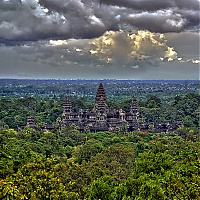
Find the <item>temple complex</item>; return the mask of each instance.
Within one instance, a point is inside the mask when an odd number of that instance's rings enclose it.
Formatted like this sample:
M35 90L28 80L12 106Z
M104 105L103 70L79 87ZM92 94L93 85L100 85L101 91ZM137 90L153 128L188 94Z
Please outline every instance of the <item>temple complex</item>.
M80 111L76 113L72 112L72 106L71 102L68 97L66 99L63 105L63 107L62 124L69 125L73 124L77 125L80 129L82 132L86 126L87 127L93 132L102 131L114 131L117 127L121 129L123 128L127 131L138 130L139 128L138 118L139 116L139 106L137 101L135 97L132 99L132 102L130 106L130 112L127 113L121 109L119 110L110 110L108 106L107 101L106 94L103 86L101 82L99 86L100 87L98 87L95 100L94 107L92 111L86 110L81 109Z
M113 132L118 131L133 131L135 130L143 132L147 131L156 132L163 132L167 133L171 132L175 130L179 127L183 125L183 122L177 122L173 125L165 122L157 124L153 123L147 123L145 122L139 123L139 119L140 115L139 110L139 105L136 98L133 96L129 112L125 112L124 110L120 109L118 110L114 109L110 109L107 103L107 99L105 91L101 82L97 90L93 110L85 109L81 109L77 112L73 112L73 106L69 98L67 96L66 98L62 106L63 106L62 121L54 127L52 124L46 124L42 131L47 131L47 130L51 131L58 128L63 125L69 126L74 124L79 127L80 132L85 132L86 128L91 132L105 131L109 131ZM27 123L26 126L36 129L35 121L33 116L29 116L27 119Z

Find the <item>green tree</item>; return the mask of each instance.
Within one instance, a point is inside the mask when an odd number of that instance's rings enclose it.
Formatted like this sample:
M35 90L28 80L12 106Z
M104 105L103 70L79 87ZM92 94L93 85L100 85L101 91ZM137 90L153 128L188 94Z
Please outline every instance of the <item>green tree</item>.
M80 164L83 160L88 161L89 161L92 156L94 156L102 151L103 148L102 143L99 142L93 139L89 139L91 140L88 140L85 144L77 146L74 150L72 156L73 154L73 156L77 161Z
M65 186L58 177L54 173L55 160L51 159L46 160L41 157L37 157L34 162L29 162L22 167L17 173L5 179L0 181L0 195L1 199L28 199L32 200L39 199L65 199L74 200L78 199L78 194L74 192L69 191L68 188L73 183L69 183Z
M114 188L118 185L118 182L111 176L105 175L93 181L89 189L88 190L86 197L86 199L91 200L100 200L98 199L107 200L114 200L114 198L112 198L112 193L114 192Z

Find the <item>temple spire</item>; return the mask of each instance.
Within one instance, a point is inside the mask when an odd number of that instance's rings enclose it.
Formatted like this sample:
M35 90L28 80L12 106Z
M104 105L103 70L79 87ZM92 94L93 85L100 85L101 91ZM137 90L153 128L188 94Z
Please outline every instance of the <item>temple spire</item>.
M133 97L131 104L130 110L131 116L132 114L131 118L132 118L130 122L129 121L129 126L130 126L132 130L136 130L139 129L139 124L138 120L139 114L139 105L137 101L136 97Z
M98 87L95 100L96 100L96 102L100 100L101 96L105 102L106 100L106 94L102 83L100 83L99 87Z
M72 109L72 104L69 98L70 97L66 97L66 98L63 104L63 108L62 121L64 124L69 124L71 119Z
M27 118L27 122L26 126L31 128L34 129L36 128L35 120L34 116L28 116Z
M97 90L95 101L94 110L95 112L108 113L109 111L107 103L107 99L105 91L102 83L101 82Z
M66 99L64 103L63 104L63 115L68 114L72 112L72 105L70 100L69 97L66 97Z
M136 97L133 97L131 104L130 111L131 113L137 115L138 117L139 113L139 105L137 100Z

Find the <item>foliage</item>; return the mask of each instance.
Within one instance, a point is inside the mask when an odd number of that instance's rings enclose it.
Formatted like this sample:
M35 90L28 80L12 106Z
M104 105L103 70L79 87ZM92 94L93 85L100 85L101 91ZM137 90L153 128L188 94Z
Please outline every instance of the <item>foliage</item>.
M124 200L137 199L190 199L197 200L199 197L200 182L199 178L200 174L200 155L198 135L198 130L194 128L186 128L182 127L172 134L157 133L148 133L144 134L136 131L127 133L118 133L118 134L106 132L90 133L85 134L76 132L76 127L73 126L66 129L55 132L41 132L30 129L22 132L18 132L12 129L2 129L0 132L1 141L0 152L0 199L69 199L73 200L78 199L100 199L111 200L120 199Z
M6 200L11 199L49 199L90 200L94 199L115 200L158 199L163 200L172 199L176 200L181 199L198 200L200 195L200 139L198 127L199 123L199 108L200 98L196 93L192 93L187 84L179 85L171 83L167 86L157 86L156 92L154 83L142 83L134 87L122 82L117 92L111 83L104 85L109 94L115 94L108 97L108 102L111 107L117 109L121 108L129 112L133 89L138 91L141 117L139 121L146 121L150 123L151 132L140 132L136 131L130 132L121 131L117 127L114 133L104 132L90 133L88 127L85 128L84 133L80 133L76 125L66 126L57 126L60 124L64 94L70 93L75 112L80 108L92 109L94 98L90 95L97 90L91 83L91 88L84 85L74 85L77 90L76 94L72 93L70 83L66 88L64 83L58 83L54 85L47 83L47 91L43 90L39 82L32 85L23 81L23 87L19 86L16 92L20 95L24 94L23 98L13 94L14 86L0 87L6 97L0 98L0 199ZM178 121L184 121L185 126L180 127L172 133L153 133L154 123L159 123L164 121L174 123ZM26 117L34 114L37 125L37 130L27 127L23 128L26 124ZM42 131L46 123L51 123L57 128L51 131ZM168 88L171 84L176 88L177 96ZM166 95L162 97L161 88L165 88ZM151 92L145 91L144 86L152 88ZM38 93L34 97L29 94ZM10 98L6 95L10 93ZM59 96L55 95L60 92Z
M44 158L38 156L33 162L27 162L22 168L18 170L16 174L10 176L0 181L0 195L1 199L58 199L69 199L73 200L78 199L78 194L68 191L68 186L73 183L68 183L68 185L63 185L60 179L56 177L55 173L53 171L55 164L55 159L50 159L44 160Z

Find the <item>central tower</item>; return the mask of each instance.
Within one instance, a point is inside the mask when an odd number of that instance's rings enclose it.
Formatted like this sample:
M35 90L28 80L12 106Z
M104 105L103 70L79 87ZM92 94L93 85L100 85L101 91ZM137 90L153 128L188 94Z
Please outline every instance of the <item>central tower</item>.
M95 114L96 121L95 126L97 130L106 130L108 129L107 120L107 115L109 111L109 110L106 99L106 94L103 86L101 82L97 90L93 111Z
M108 109L106 94L102 83L100 83L99 87L98 87L96 95L95 102L93 110L96 113L107 114L109 111L109 107Z

